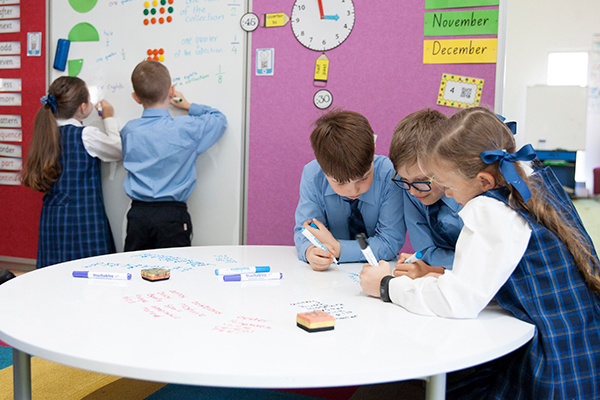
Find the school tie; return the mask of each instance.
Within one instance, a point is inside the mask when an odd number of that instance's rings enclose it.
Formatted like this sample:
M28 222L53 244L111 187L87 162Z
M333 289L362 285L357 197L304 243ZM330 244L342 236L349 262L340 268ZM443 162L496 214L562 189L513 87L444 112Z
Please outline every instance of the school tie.
M435 203L429 206L428 212L429 216L429 220L435 236L437 233L437 239L447 245L454 247L456 243L457 238L452 238L441 225L438 220L438 216L442 202L440 200Z
M351 210L350 214L348 218L348 223L350 239L354 239L356 235L360 233L364 233L368 237L365 226L364 220L362 215L358 207L359 201L358 199L348 199L344 201L346 201L350 204Z

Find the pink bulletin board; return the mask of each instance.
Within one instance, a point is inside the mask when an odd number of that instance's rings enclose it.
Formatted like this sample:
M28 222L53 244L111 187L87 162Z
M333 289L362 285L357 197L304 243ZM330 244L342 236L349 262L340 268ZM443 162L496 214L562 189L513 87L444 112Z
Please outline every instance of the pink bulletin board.
M314 158L309 139L313 122L323 112L313 105L313 96L320 88L314 86L313 81L316 59L321 53L304 47L295 39L289 21L284 27L259 28L252 33L252 59L248 156L247 245L293 245L294 214L299 197L299 185L303 166ZM342 45L325 53L330 61L327 88L333 95L333 106L362 113L370 122L377 136L376 154L387 155L393 130L401 118L416 110L427 107L434 108L451 115L459 109L436 105L442 74L448 73L485 80L480 105L494 107L496 64L423 64L423 41L437 38L423 36L425 1L354 0L355 22L352 33ZM284 12L290 16L295 0L254 0L252 11L258 15ZM274 48L274 72L272 76L255 76L256 49Z

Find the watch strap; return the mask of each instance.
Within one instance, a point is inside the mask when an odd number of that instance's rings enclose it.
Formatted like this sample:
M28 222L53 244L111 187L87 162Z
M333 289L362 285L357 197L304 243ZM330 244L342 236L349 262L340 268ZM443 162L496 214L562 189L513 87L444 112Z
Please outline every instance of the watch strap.
M389 296L389 281L394 278L393 276L390 275L384 276L380 282L380 295L381 299L385 302L391 302L391 300Z

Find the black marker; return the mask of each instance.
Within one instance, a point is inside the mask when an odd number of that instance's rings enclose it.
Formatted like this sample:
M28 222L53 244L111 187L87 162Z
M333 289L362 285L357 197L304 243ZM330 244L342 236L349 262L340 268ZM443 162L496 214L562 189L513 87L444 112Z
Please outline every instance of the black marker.
M359 243L361 250L365 256L368 262L371 266L377 266L379 265L376 258L371 250L369 245L365 234L364 233L360 233L355 236L355 238Z

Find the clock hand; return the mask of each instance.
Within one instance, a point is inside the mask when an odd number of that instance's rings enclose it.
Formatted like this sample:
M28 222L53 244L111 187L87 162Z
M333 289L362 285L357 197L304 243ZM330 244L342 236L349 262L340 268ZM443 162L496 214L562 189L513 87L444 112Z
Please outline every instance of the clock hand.
M323 15L322 18L323 19L337 20L336 21L339 19L339 15L337 14L335 15Z
M320 13L320 18L323 19L324 19L324 14L322 0L318 0L319 9Z

